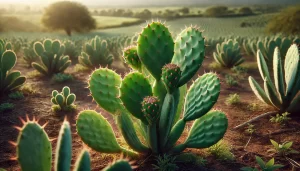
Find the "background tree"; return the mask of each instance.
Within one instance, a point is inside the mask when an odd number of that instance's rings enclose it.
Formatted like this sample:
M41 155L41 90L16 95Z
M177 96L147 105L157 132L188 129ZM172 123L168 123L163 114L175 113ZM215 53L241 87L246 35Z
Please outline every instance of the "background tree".
M44 14L42 18L42 23L48 28L54 30L58 30L62 29L63 30L70 36L72 31L80 32L89 31L96 28L96 22L94 18L93 18L88 10L88 8L81 4L76 2L66 1L61 1L52 4L46 8Z
M253 13L252 9L248 7L243 7L239 9L238 12L239 14L244 15L252 15Z
M277 15L273 17L270 21L267 26L267 31L270 33L274 33L293 34L300 34L300 5L298 5L296 6L290 7L285 9Z
M214 6L212 7L211 7L207 9L206 8L205 14L206 16L211 17L220 17L228 14L228 7L224 6Z

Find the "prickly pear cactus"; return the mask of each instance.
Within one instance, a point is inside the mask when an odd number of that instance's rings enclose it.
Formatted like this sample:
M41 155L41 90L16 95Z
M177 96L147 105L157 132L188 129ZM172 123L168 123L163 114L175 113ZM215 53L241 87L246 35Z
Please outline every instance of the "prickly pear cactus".
M90 42L85 44L83 50L84 50L78 58L79 63L84 66L88 68L97 68L101 66L110 66L112 63L114 58L110 53L108 49L108 45L106 40L101 40L99 36L97 36L90 41Z
M34 44L34 48L35 52L40 58L40 63L34 62L32 63L32 67L42 74L48 76L52 76L53 74L62 73L71 65L71 60L69 60L69 56L64 56L65 46L58 40L54 40L46 39L42 42L37 42Z
M27 121L22 120L23 124L22 128L20 127L15 127L20 131L19 133L17 142L10 142L16 147L17 159L20 165L22 171L31 171L35 170L42 171L51 171L52 161L52 148L51 143L48 136L44 130L46 124L42 126L37 123L34 118L32 121L27 118ZM69 122L64 121L61 127L59 134L56 151L54 165L54 170L57 171L70 170L71 165L72 141L71 136L71 132ZM83 150L76 162L75 171L86 171L90 170L90 159L89 154L87 150Z
M76 96L75 94L70 92L70 88L68 86L64 86L66 87L63 87L62 92L59 93L57 90L53 90L52 92L52 96L51 101L53 105L52 108L52 110L56 112L57 111L71 111L75 109L76 109L76 105L74 105L75 99L76 101Z
M28 47L26 47L23 49L24 53L23 59L25 60L27 64L31 67L33 62L37 62L39 57L38 56L35 52L34 49L34 43L36 42L32 41L34 42L29 43Z
M217 63L223 67L231 68L235 66L237 66L244 62L244 58L241 56L240 51L239 43L237 41L229 39L228 41L224 42L221 44L217 44L216 49L217 51L213 53L214 58Z
M274 53L273 60L273 64L274 82L272 82L268 67L267 62L265 58L260 50L257 51L257 56L258 66L261 76L264 81L264 89L257 83L253 77L249 76L249 82L252 89L255 94L259 99L265 103L274 107L281 113L288 111L288 112L292 113L299 112L300 96L296 94L300 91L300 66L299 59L300 61L299 53L299 49L296 44L293 44L288 50L285 57L284 65L281 57L280 52L278 47L275 48Z
M111 126L105 118L95 111L88 110L80 112L76 123L77 131L83 142L96 151L108 153L123 153L126 155L134 157L138 154L148 154L152 153L156 155L167 153L179 153L188 148L206 148L218 142L225 134L228 124L226 116L222 111L210 111L216 102L220 92L220 81L216 74L212 73L207 73L197 78L190 88L187 90L186 85L196 73L200 67L204 59L205 51L205 43L200 30L196 27L188 27L182 31L174 42L171 34L166 26L159 22L152 22L143 29L138 39L136 48L132 46L124 50L124 57L128 64L136 70L122 77L110 69L104 68L96 69L91 75L89 81L89 88L92 96L99 106L114 116L117 122L118 127L129 147L136 152L133 152L117 143L114 133ZM186 141L182 144L175 145L184 130L186 123L194 121L193 127ZM142 137L137 136L137 132L141 133ZM95 132L95 136L90 133Z
M9 50L5 50L5 49L0 42L0 95L5 92L10 91L11 91L18 88L24 84L26 80L27 79L23 76L20 75L22 74L18 71L12 71L12 70L15 65L17 61L17 59L16 55L13 51Z

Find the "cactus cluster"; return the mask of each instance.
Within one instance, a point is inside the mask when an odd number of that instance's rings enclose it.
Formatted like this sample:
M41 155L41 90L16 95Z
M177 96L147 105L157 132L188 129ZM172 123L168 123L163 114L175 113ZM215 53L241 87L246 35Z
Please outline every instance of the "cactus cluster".
M71 64L71 60L69 60L69 56L64 56L65 46L58 40L54 40L46 39L42 42L44 43L38 42L34 43L34 50L36 54L36 55L40 57L40 63L34 62L32 63L32 67L36 69L36 70L44 75L51 76L58 73L63 73Z
M255 39L245 39L242 44L244 50L247 55L251 55L252 56L256 54L257 50L257 41L259 40Z
M261 76L264 81L264 89L255 81L253 77L249 76L249 82L252 89L256 96L262 101L267 104L272 106L277 109L281 113L286 112L292 113L299 112L300 99L300 95L297 95L300 90L300 64L299 49L296 44L291 45L286 54L284 64L282 60L280 51L278 47L275 48L274 53L273 60L273 64L274 82L272 82L267 63L263 54L259 49L257 55L257 60L259 71Z
M70 111L76 108L76 105L75 107L74 103L76 99L76 95L75 94L70 92L70 88L66 86L64 88L63 86L62 92L59 93L57 90L53 90L52 92L52 96L51 101L53 105L52 108L55 111L61 111L59 110L66 111Z
M231 68L235 66L237 66L244 62L244 58L242 56L240 52L240 48L239 43L235 40L230 39L220 44L218 43L216 47L216 52L213 53L214 58L217 63L223 67Z
M293 38L286 37L282 38L278 36L279 37L271 38L267 37L263 40L259 40L257 43L257 49L259 49L263 56L264 56L268 66L270 67L272 66L274 50L278 46L281 57L284 59L289 48L293 43L300 43L300 39L298 38L297 37L292 39Z
M64 50L64 55L70 56L69 57L73 62L73 60L77 60L78 56L79 56L80 52L73 41L69 40L65 41L64 40L65 52Z
M152 22L145 27L139 35L136 48L131 47L127 55L135 55L125 59L135 59L134 66L140 61L142 68L150 74L154 81L149 80L148 76L139 70L129 73L122 79L120 75L109 69L105 68L96 69L91 75L89 81L89 87L91 95L98 105L108 112L113 115L117 122L118 127L130 149L123 147L117 142L115 134L109 122L100 114L93 110L86 110L79 113L76 123L77 131L83 142L96 151L107 153L122 153L129 156L136 156L138 153L145 154L153 153L155 155L167 153L179 153L188 148L206 148L218 142L224 135L227 129L228 123L226 115L223 112L215 110L210 111L216 102L220 92L220 81L216 74L212 73L207 73L196 79L186 93L186 84L196 73L200 67L203 61L205 53L205 45L202 33L197 27L188 27L182 31L174 42L171 34L166 26L159 22ZM185 142L176 145L177 140L179 139L185 127L186 123L194 121L192 128ZM184 105L184 110L181 118L180 115ZM142 137L137 136L137 132L141 133Z
M6 45L1 39L0 42L0 94L4 93L4 92L13 90L21 86L25 83L26 79L23 75L22 77L20 71L11 71L14 67L17 61L17 59L16 55L13 51L9 50L6 50Z
M101 66L110 66L112 63L114 58L110 53L108 49L108 44L106 40L100 40L102 39L98 36L97 36L84 45L83 52L81 52L81 56L78 57L78 60L80 64L88 68L97 68Z
M26 47L23 49L24 53L24 54L23 58L26 63L30 66L31 66L33 62L37 62L38 58L38 55L35 53L34 48L34 44L35 42L33 41L29 43L28 47Z

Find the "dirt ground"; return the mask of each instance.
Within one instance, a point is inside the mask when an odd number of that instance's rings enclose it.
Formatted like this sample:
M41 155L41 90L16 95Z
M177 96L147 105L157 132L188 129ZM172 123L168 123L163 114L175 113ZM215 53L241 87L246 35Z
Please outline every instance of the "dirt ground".
M254 69L249 69L247 74L240 79L238 86L230 87L225 83L225 74L233 72L230 70L224 70L216 71L219 75L222 83L220 95L218 101L214 107L223 111L227 114L229 121L229 127L224 138L232 147L232 152L235 156L235 161L221 161L211 157L206 158L208 161L206 168L194 168L190 166L181 165L180 170L201 170L236 171L245 166L256 166L255 155L262 156L265 160L273 157L266 151L272 147L269 139L273 139L278 142L293 141L293 149L300 151L300 119L296 118L290 121L283 127L269 122L269 118L265 118L254 123L256 131L247 147L243 149L250 136L245 134L244 130L234 131L233 127L253 117L273 109L263 106L255 111L251 111L247 106L252 103L262 104L252 92L248 82L249 74L262 83L258 70ZM90 73L74 71L74 66L68 68L67 73L72 74L75 79L73 81L65 83L55 83L46 78L36 77L27 79L27 84L31 84L39 92L31 95L25 95L24 99L16 101L7 100L15 104L15 109L10 112L5 112L0 115L0 168L4 168L10 171L15 171L20 170L17 161L10 159L16 157L16 152L15 147L8 143L8 141L16 141L18 132L13 126L22 126L19 117L24 118L27 113L31 119L34 116L39 119L40 124L48 123L45 129L50 138L57 138L60 127L64 119L64 115L55 115L51 110L51 103L50 99L52 90L60 90L66 85L70 87L71 92L75 93L77 97L76 101L77 111L66 115L72 126L73 150L73 157L72 162L73 164L84 145L77 134L75 126L77 113L85 109L94 109L101 113L108 119L110 123L114 123L112 117L106 112L99 108L89 95L89 91L87 88L87 80ZM92 166L93 170L100 170L106 166L115 159L121 158L119 155L102 154L91 150ZM234 106L229 106L225 104L226 97L233 93L239 93L241 100L241 104ZM151 162L143 158L135 162L139 170L151 170ZM208 66L213 61L212 55L208 55L203 64L198 74L201 75L205 72L211 71ZM28 74L34 69L26 67L21 63L18 63L15 69L21 71L24 76ZM286 165L282 170L287 171L291 170L291 166L284 158L276 157L276 162ZM189 149L185 150L198 154L202 154L203 150L199 149ZM245 64L255 62L255 57L247 57ZM296 161L300 163L300 155L289 156ZM57 141L53 139L52 143L53 153L55 151ZM114 124L113 125L117 136L120 136ZM185 140L187 133L180 140L181 142ZM127 71L121 70L122 77ZM3 97L0 102L4 102Z

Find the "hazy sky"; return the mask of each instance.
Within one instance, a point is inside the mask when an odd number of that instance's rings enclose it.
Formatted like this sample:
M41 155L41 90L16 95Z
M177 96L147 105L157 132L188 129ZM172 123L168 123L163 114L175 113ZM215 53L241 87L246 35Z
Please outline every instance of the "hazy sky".
M156 5L161 4L166 5L187 4L211 3L215 3L228 4L226 3L235 4L242 4L269 3L299 3L300 0L74 0L82 3L86 5L110 5L114 6L121 5L135 5L133 4L146 6L149 5ZM60 0L0 0L0 3L12 4L15 3L20 3L28 5L32 5L41 4L46 5L48 4Z

